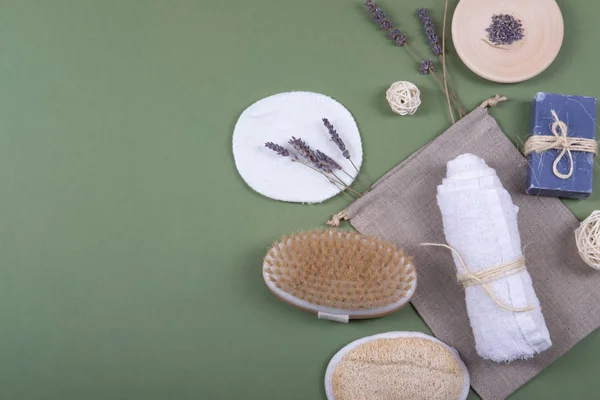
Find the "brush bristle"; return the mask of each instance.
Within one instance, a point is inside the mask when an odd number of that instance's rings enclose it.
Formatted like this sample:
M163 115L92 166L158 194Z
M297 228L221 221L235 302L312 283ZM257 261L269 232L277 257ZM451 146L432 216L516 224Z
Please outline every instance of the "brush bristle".
M327 230L305 232L283 238L272 247L266 256L263 269L266 278L273 282L276 287L290 295L316 305L348 310L368 310L400 302L416 286L416 273L410 259L394 245L385 241L348 231Z

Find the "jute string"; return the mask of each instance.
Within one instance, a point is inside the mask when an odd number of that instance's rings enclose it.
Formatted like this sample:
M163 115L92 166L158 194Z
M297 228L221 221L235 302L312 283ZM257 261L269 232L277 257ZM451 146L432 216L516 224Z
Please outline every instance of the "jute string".
M507 97L496 94L496 95L490 98L485 100L480 106L482 108L495 107L498 103L503 102L507 100Z
M444 244L426 243L421 243L421 246L430 246L443 247L452 251L457 257L463 269L463 273L457 274L457 278L464 288L472 286L481 285L489 296L500 308L513 312L526 312L534 310L535 307L530 306L519 308L515 308L505 304L498 298L489 284L490 283L497 280L526 270L525 261L524 257L522 256L512 262L494 267L478 272L471 272L457 250L450 246Z
M344 220L348 220L349 218L347 215L345 210L342 210L342 211L332 216L331 220L327 221L326 225L333 227L339 227L341 221Z
M551 131L554 136L544 135L531 135L525 144L524 153L526 156L533 152L540 153L552 149L562 150L553 162L553 171L554 175L561 179L567 179L571 177L574 169L572 151L590 152L597 156L597 142L592 139L573 137L568 137L568 128L567 124L559 119L555 111L551 110L554 121L551 126ZM558 163L567 155L569 162L569 171L565 175L558 170Z

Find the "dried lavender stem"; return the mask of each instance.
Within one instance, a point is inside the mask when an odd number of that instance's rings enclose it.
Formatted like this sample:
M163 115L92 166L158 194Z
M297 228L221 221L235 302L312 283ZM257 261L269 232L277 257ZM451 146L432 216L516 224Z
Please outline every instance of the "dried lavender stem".
M319 173L329 180L329 181L337 187L341 189L345 192L345 190L349 190L354 193L360 197L362 195L351 188L338 178L340 182L338 183L332 178L326 174L322 171L297 158L293 162L298 162Z
M447 83L445 57L445 31L446 11L444 14L444 21L442 33L442 43L440 47L440 40L435 31L435 27L433 21L429 15L427 8L420 8L417 13L418 16L422 24L432 51L438 58L442 58L440 64L442 67L443 83L444 81L443 90L447 103L448 109L454 123L453 111L452 110L453 105L450 96ZM423 66L422 62L421 66Z
M332 171L333 172L330 172L335 178L349 190L353 192L360 197L363 195L353 189L349 186L338 176Z
M431 71L430 74L434 77L441 89L444 94L447 94L447 90L444 87L444 85L440 79L434 71ZM453 125L456 121L455 120L454 114L451 103L450 102L448 97L448 107L451 118Z
M465 111L461 105L453 85L448 68L446 68L446 73L449 91L450 91L450 95L454 103L454 104L458 111L461 118L465 116L466 115ZM443 58L441 56L440 58L440 62L445 62Z
M355 179L355 177L354 177L344 170L341 171L350 178L353 179ZM358 175L356 178L358 179Z
M461 105L459 101L457 96L456 91L453 86L452 83L448 69L446 69L446 71L448 86L449 93L454 106L458 112L461 118L465 116L466 114L464 109ZM440 55L439 59L441 65L442 63L442 57Z
M342 186L331 178L325 175L332 184L334 185L339 189L346 195L350 197L352 200L356 200L357 197L352 196L351 194L347 192L344 186Z
M442 39L442 63L443 77L445 93L450 113L452 114L452 107L448 87L447 75L446 66L445 41L446 23L448 0L446 0L445 3L444 14L443 18ZM454 118L453 121L454 124ZM460 111L459 114L460 116Z
M449 72L447 70L447 77L450 94L455 106L457 109L461 118L465 116L466 114L465 110L464 109L461 105L453 85L452 82Z
M359 170L356 166L351 159L348 159L357 173L356 178L356 179L367 187L366 191L370 191L371 189L369 184L361 179ZM369 180L369 175L365 172L362 173L367 176L367 180Z
M357 175L355 176L350 175L348 172L343 169L341 171L350 178L367 186L369 185L360 178L360 172L356 167L351 159L349 157L348 161L352 164L354 168L357 172Z
M415 60L418 64L419 63L421 62L421 58L420 58L409 48L408 43L401 47L404 47Z
M361 172L359 170L350 158L349 160L350 162L355 170L356 170L357 174Z

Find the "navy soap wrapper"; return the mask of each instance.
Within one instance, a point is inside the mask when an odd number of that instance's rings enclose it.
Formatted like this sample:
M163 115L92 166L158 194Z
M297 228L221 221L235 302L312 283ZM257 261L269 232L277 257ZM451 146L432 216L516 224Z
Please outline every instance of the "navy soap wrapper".
M589 152L571 151L573 162L573 174L567 179L562 179L556 176L553 171L553 164L562 150L552 149L540 153L532 152L528 156L527 194L576 199L585 199L592 193L592 184L595 154ZM577 96L540 92L532 99L530 135L546 135L553 136L551 127L555 120L551 112L555 111L559 119L567 125L569 137L577 137L591 139L595 139L595 133L596 107L597 99L593 97ZM566 174L570 167L569 158L566 154L557 164L558 171Z

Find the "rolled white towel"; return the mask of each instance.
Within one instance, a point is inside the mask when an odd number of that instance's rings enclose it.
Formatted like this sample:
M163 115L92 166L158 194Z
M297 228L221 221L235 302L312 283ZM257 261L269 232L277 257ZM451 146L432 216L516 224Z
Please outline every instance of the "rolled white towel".
M480 273L491 268L509 264L522 258L520 237L517 222L518 207L513 204L510 195L503 187L494 169L488 167L483 160L472 154L464 154L448 162L446 177L438 188L437 201L442 214L446 241L457 253L452 252L458 274ZM501 277L485 284L474 284L465 288L466 304L475 340L477 353L483 358L501 362L530 358L551 347L551 341L529 273L522 269L505 270ZM467 271L462 265L464 261Z

